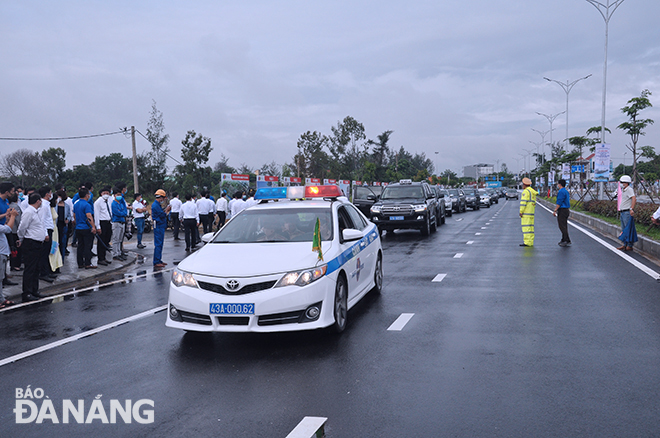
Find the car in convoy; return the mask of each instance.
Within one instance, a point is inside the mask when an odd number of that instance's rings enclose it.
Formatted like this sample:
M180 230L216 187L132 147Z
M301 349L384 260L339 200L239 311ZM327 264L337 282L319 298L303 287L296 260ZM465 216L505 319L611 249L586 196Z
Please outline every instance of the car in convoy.
M384 188L379 200L371 208L371 220L377 225L380 232L401 229L419 229L423 235L428 235L438 227L444 221L438 216L437 198L435 193L427 182L413 182L409 180L401 180L400 182L390 184Z
M371 290L380 293L383 282L383 256L380 237L376 226L365 218L342 194L338 186L309 186L259 189L254 197L261 202L234 216L219 232L204 234L205 246L182 261L173 272L169 292L166 326L192 332L267 332L309 330L330 327L339 333L344 330L348 320L348 311Z
M436 186L436 193L439 199L443 201L445 205L445 216L452 216L453 212L453 203L452 199L447 190Z
M494 202L491 197L491 195L487 189L480 189L478 190L480 206L483 206L489 208Z
M491 203L498 204L499 202L499 193L496 189L492 188L488 188L486 189L489 194L491 198Z
M448 192L452 200L453 211L457 213L465 212L467 210L467 206L466 197L464 191L460 189L447 189Z
M505 195L507 200L514 199L518 200L519 198L519 194L517 190L515 189L508 189Z
M370 216L370 208L376 201L382 192L383 186L356 186L353 191L353 203L368 219Z
M476 210L480 209L480 203L481 203L479 191L474 188L469 188L462 190L465 194L466 202L466 206Z

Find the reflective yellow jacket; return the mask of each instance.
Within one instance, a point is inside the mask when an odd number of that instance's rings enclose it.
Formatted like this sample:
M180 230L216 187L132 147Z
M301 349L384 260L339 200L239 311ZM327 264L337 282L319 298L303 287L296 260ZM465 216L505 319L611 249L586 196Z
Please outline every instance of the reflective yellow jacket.
M523 218L526 216L533 216L535 212L536 197L539 193L530 186L523 190L521 197L520 206L520 213L523 214Z

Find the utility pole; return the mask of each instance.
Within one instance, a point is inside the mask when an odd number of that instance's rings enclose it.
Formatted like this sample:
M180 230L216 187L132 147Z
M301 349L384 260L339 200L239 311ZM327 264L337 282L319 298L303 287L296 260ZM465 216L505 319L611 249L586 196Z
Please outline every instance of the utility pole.
M569 133L568 129L569 111L568 113L569 94L570 92L577 82L588 78L593 75L590 74L582 78L570 82L567 80L565 84L559 81L545 77L543 78L550 82L555 82L565 91L566 95L566 108L565 112L566 116L566 137L564 141L567 147L568 143ZM566 146L566 151L568 149Z
M133 172L134 188L134 193L139 193L138 177L137 166L136 143L135 138L135 127L131 126L132 151Z

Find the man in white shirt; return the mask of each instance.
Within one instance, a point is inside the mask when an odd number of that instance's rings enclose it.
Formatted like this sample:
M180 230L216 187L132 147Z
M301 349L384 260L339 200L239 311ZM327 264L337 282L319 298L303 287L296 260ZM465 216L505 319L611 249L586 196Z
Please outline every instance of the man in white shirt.
M100 195L94 203L94 220L97 230L100 230L100 234L97 234L102 242L97 244L98 264L108 266L111 262L106 259L106 258L112 235L112 224L111 220L112 216L110 205L112 201L110 198L110 187L105 187L101 188Z
M172 220L173 226L173 232L174 240L180 240L179 235L181 224L182 218L180 214L182 203L177 192L172 192L172 198L170 201L171 210L170 211L170 216Z
M18 240L17 244L22 250L24 266L23 276L22 295L23 302L32 301L43 297L39 292L39 267L40 257L45 238L47 234L42 217L40 216L39 211L42 202L41 197L38 193L32 193L28 198L28 207L22 213L21 222L17 231L18 236Z
M217 229L220 229L225 223L227 217L228 207L227 195L225 191L223 191L221 196L216 203L216 212L219 220L218 221Z
M209 232L209 228L211 227L213 211L215 207L214 203L208 199L208 192L202 192L201 197L196 204L197 205L200 222L202 223L203 229L203 233L205 234Z
M622 233L626 228L626 227L634 215L634 209L636 205L636 197L633 188L629 186L632 181L629 175L624 175L620 177L621 186L622 184L621 196L618 203L618 208L622 230ZM634 242L629 242L624 240L623 245L617 248L619 250L632 251Z
M142 244L142 237L144 232L145 218L145 212L149 209L144 205L141 193L135 193L134 196L134 201L132 205L133 215L134 220L137 231L137 248L142 249L146 247L146 246Z
M194 249L197 243L197 235L196 230L198 230L200 219L198 209L190 194L185 195L186 202L181 207L181 211L180 213L183 219L183 226L185 235L186 251Z
M234 198L233 202L230 207L231 217L235 216L245 209L247 206L246 202L241 198L241 192L237 192L234 196Z
M250 189L248 193L249 198L245 201L246 203L246 208L250 208L251 206L256 205L260 202L259 201L254 199L254 196L256 192L255 189Z
M49 186L44 186L38 191L42 199L42 201L39 213L43 221L47 234L42 247L40 263L40 279L52 284L56 277L51 268L49 258L52 242L52 237L54 230L54 223L51 211L51 206L52 192Z

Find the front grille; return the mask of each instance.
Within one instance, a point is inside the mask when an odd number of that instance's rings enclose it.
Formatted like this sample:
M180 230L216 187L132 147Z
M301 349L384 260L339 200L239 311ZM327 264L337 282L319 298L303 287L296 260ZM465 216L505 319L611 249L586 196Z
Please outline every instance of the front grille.
M259 326L266 326L284 324L294 323L298 323L301 321L304 311L296 311L294 312L288 312L284 313L267 315L259 316L258 323Z
M217 317L218 324L221 325L226 325L247 326L249 323L249 317L238 317L220 316L222 317Z
M402 216L410 215L413 213L412 206L408 205L406 206L400 206L396 207L390 206L383 206L381 210L382 214L395 215L404 215Z
M183 322L198 324L203 325L212 325L212 322L210 316L187 312L179 310L179 313Z
M197 282L200 288L217 293L225 295L241 295L259 291L269 289L273 287L277 282L275 280L271 281L251 284L245 286L235 291L230 291L221 285L214 283L210 283L199 281Z

